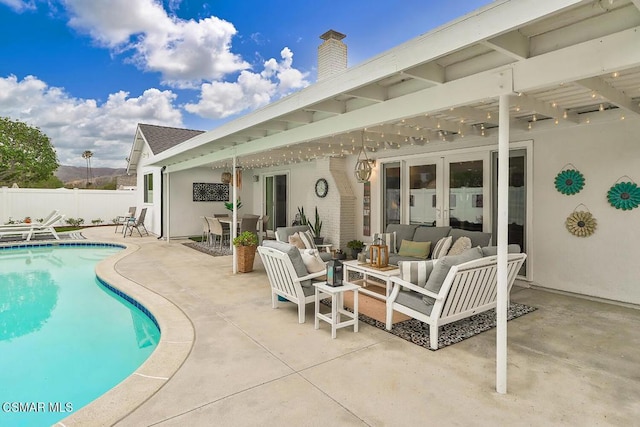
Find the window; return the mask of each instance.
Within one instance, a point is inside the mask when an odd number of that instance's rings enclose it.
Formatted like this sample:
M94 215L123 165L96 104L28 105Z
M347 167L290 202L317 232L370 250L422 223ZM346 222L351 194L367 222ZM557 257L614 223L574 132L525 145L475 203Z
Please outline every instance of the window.
M153 175L154 174L150 173L144 175L144 203L153 203Z

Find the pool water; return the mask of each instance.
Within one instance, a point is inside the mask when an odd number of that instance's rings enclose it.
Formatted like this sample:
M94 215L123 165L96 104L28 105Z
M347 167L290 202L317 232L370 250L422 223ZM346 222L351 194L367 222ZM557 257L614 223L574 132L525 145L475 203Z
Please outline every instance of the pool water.
M136 370L154 352L160 337L160 332L155 321L126 300L109 290L95 275L95 267L98 262L120 251L120 247L91 245L81 246L60 246L0 249L0 370L0 425L23 426L51 425L76 411L112 388Z

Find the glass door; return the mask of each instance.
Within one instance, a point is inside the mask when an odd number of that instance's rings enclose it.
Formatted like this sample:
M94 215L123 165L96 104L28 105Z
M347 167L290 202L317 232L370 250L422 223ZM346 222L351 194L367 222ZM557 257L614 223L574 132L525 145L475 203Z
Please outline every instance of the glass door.
M442 225L442 207L440 203L442 190L442 163L441 159L430 159L408 164L409 206L408 213L408 222L411 224L420 224L428 226Z
M474 157L459 160L455 157L445 157L445 173L446 179L444 203L444 222L452 227L472 231L482 231L484 220L484 169L484 160Z
M383 230L386 230L387 224L399 224L401 217L401 173L400 163L383 164L383 174L382 183L383 187L382 191L383 197Z
M288 225L287 216L287 208L288 178L287 174L282 174L278 175L268 175L264 177L264 197L265 215L270 216L265 228L266 230L274 230L278 227L283 227Z

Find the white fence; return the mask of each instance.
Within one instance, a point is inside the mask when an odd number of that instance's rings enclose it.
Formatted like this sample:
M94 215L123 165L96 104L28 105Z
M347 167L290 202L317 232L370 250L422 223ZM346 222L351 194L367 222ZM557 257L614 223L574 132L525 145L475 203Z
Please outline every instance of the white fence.
M28 189L1 187L0 192L0 224L4 224L12 220L21 221L27 216L35 220L43 218L56 208L61 214L65 214L65 219L72 218L82 218L85 225L91 225L92 221L100 219L105 224L111 223L114 218L127 212L129 207L136 205L136 191L66 189Z

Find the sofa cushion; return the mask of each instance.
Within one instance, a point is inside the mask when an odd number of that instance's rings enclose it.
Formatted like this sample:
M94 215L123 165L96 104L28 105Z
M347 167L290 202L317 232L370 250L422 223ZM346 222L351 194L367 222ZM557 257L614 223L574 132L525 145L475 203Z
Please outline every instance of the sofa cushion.
M396 246L396 236L395 232L388 232L386 233L374 233L373 240L373 244L382 244L387 245L388 249L388 253L397 253Z
M300 226L282 227L277 227L275 232L277 240L281 242L288 242L288 237L296 232L305 231L309 230L309 225L298 225Z
M389 264L392 265L397 265L400 263L398 262L407 261L420 261L417 258L408 256L401 256L398 254L390 254L389 257Z
M314 273L324 271L326 270L326 264L321 258L317 249L305 249L300 251L301 257L308 273ZM325 276L321 276L315 279L322 280L326 280L326 274Z
M463 236L456 240L452 245L447 254L448 255L459 255L472 247L471 241L469 237Z
M427 316L430 315L433 308L433 303L425 303L423 300L423 295L417 292L411 291L407 291L401 290L398 294L395 301L399 304L410 308Z
M492 233L488 233L477 231L471 231L459 229L453 229L449 232L449 236L452 236L454 241L463 236L469 237L471 240L472 247L481 246L479 247L488 246L491 242Z
M386 232L395 232L396 236L396 243L397 247L392 251L396 253L399 249L399 243L403 240L414 240L414 234L418 225L414 224L389 224L386 229Z
M424 242L417 242L406 240L402 240L398 254L401 256L408 256L418 258L426 259L429 255L431 243L430 241Z
M484 257L482 251L479 247L474 247L459 255L451 256L446 256L438 260L433 269L426 283L425 288L426 289L437 294L440 290L447 275L452 266ZM434 302L434 299L424 296L424 302L429 304Z
M399 276L401 279L421 287L425 286L428 278L433 269L433 261L428 261L402 261L398 263L400 272Z
M437 241L435 245L431 255L432 259L439 259L445 256L448 252L452 244L452 236L447 236L449 237L444 237Z
M313 235L310 230L305 230L307 231L301 231L297 233L307 249L317 249L317 247L314 241L314 239Z
M424 242L428 241L431 242L431 246L432 252L435 247L436 243L442 238L448 236L451 229L451 226L431 227L422 226L417 228L414 234L413 241L417 241Z
M263 240L262 246L269 247L275 249L288 255L293 265L295 271L298 277L302 277L308 275L307 269L302 259L302 257L298 248L294 246L287 243L277 241L269 240ZM304 287L311 287L311 280L307 280L300 283Z
M288 243L298 248L299 249L305 249L307 248L305 244L301 238L299 233L297 232L293 234L288 236Z
M493 256L497 255L497 246L486 246L481 248L485 257L489 256ZM517 244L509 244L507 247L507 252L510 253L521 253L521 249L519 245Z

